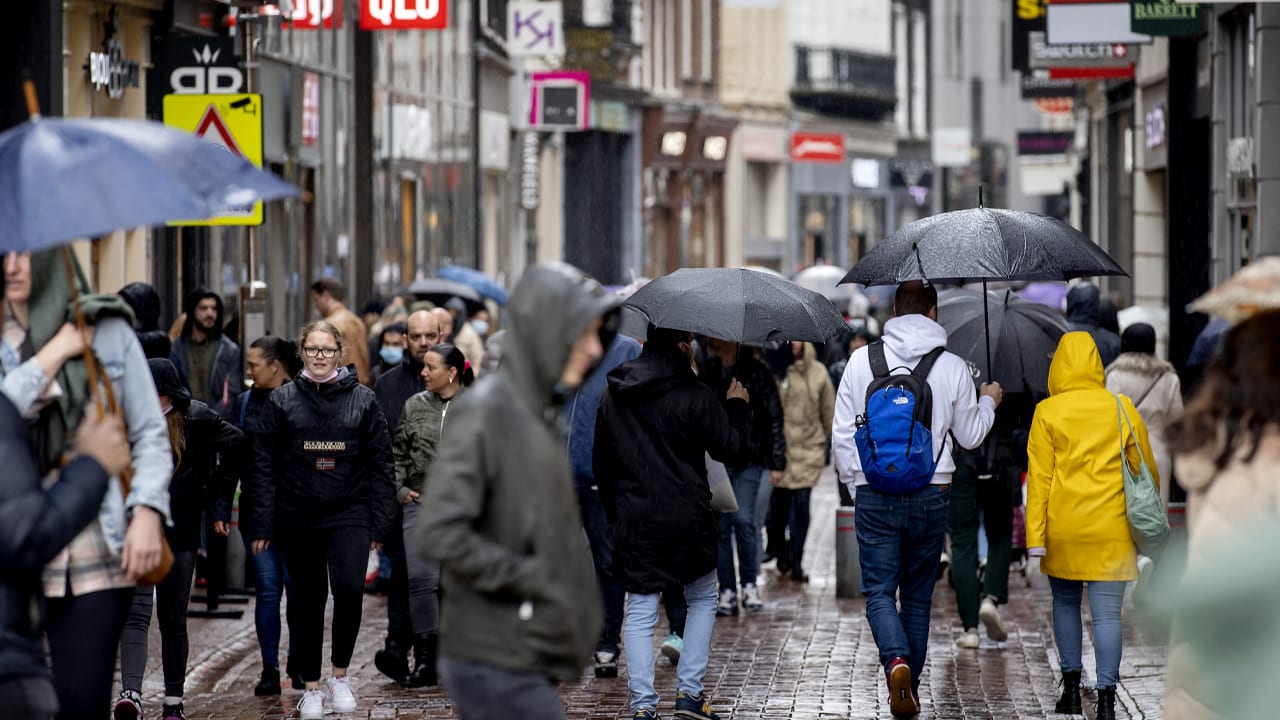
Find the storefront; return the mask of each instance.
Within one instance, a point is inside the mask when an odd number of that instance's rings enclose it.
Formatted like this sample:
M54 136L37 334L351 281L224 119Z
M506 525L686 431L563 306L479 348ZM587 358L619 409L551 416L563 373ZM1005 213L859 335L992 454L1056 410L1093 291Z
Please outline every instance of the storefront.
M730 155L728 209L727 223L731 236L728 258L731 265L757 265L783 271L786 265L787 249L787 182L789 166L787 162L787 133L784 127L744 123L735 130ZM732 238L738 239L736 248Z
M838 133L794 132L791 137L791 237L787 267L792 273L816 264L852 265L894 228L890 224L897 212L897 201L890 185L890 157L847 152L844 135Z

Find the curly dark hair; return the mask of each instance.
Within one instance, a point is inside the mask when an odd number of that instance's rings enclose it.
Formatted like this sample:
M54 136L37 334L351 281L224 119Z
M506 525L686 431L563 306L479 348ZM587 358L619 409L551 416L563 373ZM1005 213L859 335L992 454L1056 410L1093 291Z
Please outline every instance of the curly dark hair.
M1215 461L1218 468L1224 468L1239 450L1247 447L1245 462L1251 461L1256 453L1265 427L1269 424L1280 424L1280 311L1266 311L1243 321L1228 332L1220 358L1209 366L1199 387L1181 419L1170 428L1170 441L1184 452L1203 448L1218 449L1219 437L1225 440Z

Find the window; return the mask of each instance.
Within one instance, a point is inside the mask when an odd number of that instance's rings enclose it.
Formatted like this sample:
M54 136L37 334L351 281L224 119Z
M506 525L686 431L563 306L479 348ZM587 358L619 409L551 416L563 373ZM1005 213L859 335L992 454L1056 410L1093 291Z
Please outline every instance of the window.
M701 79L705 82L709 83L714 81L713 67L715 36L713 30L713 0L700 0L701 14L700 40L701 44Z
M910 106L912 135L916 137L924 137L928 135L929 127L929 85L928 72L929 66L927 17L924 12L917 10L911 14L911 85Z
M909 51L907 9L902 3L894 3L892 15L892 51L895 57L895 83L898 102L896 107L894 120L898 130L904 134L910 134L910 109L911 90L910 85L913 56Z
M679 61L681 78L690 82L694 79L693 66L693 25L692 0L678 0L680 7L679 29L680 37L680 56Z

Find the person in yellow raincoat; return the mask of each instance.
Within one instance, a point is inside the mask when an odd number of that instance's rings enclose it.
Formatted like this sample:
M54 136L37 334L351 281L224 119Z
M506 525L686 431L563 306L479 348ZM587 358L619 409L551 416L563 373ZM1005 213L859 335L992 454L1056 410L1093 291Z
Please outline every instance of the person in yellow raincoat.
M1063 674L1063 694L1057 705L1058 713L1081 714L1082 630L1080 607L1083 590L1087 584L1094 632L1098 697L1097 720L1113 719L1122 648L1121 612L1126 584L1138 578L1136 547L1128 531L1121 454L1122 443L1132 467L1137 467L1139 449L1154 475L1156 471L1145 425L1129 398L1106 390L1102 361L1093 339L1085 331L1063 334L1051 365L1048 382L1050 397L1037 406L1028 442L1029 467L1026 527L1028 554L1039 559L1041 573L1048 575L1053 595L1053 628ZM1120 417L1121 407L1133 427L1132 435Z

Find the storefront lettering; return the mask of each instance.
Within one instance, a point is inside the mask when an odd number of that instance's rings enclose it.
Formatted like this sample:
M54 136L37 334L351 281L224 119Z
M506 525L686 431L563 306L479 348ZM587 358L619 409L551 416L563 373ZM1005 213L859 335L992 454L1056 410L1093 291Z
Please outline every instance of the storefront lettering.
M1143 20L1165 20L1198 18L1199 14L1199 6L1195 4L1167 2L1140 2L1134 4L1134 19Z
M445 27L447 19L444 2L440 0L364 0L361 21L361 29L436 29Z
M1165 109L1163 104L1157 103L1145 115L1145 144L1147 149L1153 149L1165 144Z
M105 52L90 52L88 66L91 82L97 90L107 89L108 96L113 99L122 98L126 87L139 87L140 81L139 62L125 59L123 55L123 50L119 42L113 39L105 42Z
M523 136L521 155L521 206L526 210L532 211L538 207L539 195L539 137L537 132L526 132Z

